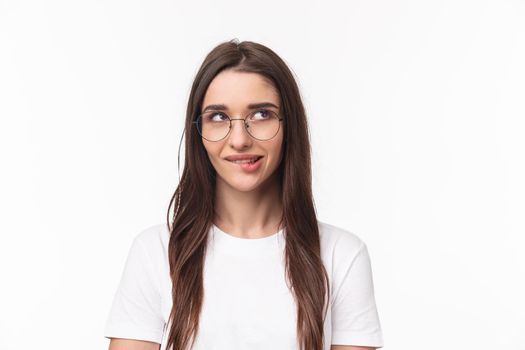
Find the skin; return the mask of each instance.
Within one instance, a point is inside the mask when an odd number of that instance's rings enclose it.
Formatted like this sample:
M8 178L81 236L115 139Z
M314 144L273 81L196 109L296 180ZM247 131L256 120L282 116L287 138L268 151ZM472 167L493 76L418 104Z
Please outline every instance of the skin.
M282 203L279 195L281 191L276 175L276 171L282 159L283 126L274 138L266 141L260 141L253 138L248 134L241 121L233 121L232 129L226 138L217 142L212 142L202 139L211 162L217 172L217 180L215 197L216 205L214 223L225 232L235 236L248 239L264 237L276 233L282 212ZM206 93L201 110L210 104L223 104L227 106L226 113L232 118L244 118L249 112L248 103L271 102L280 108L280 97L273 85L258 74L227 70L218 74L210 84ZM260 169L253 173L246 173L239 166L223 159L227 156L242 153L264 155ZM145 341L126 339L111 339L108 350L159 350L161 344ZM330 350L375 350L376 348L356 346L332 345ZM279 112L278 108L273 111Z
M126 339L115 338L111 338L109 346L109 350L160 350L160 344L158 343L146 341Z
M234 236L245 238L260 238L276 233L279 229L278 225L282 212L282 203L280 199L281 190L277 178L277 169L282 159L282 148L284 131L282 124L275 138L264 141L258 140L251 137L246 130L242 121L235 120L232 124L232 128L228 136L222 140L215 142L202 139L210 160L217 173L217 178L215 198L216 202L214 223L222 230ZM227 70L218 74L211 82L205 95L201 110L212 104L223 104L228 108L224 110L232 119L243 118L251 111L247 106L251 103L271 102L279 108L265 107L279 113L280 105L280 97L273 85L258 74ZM252 173L244 172L240 166L224 159L227 155L254 154L265 156L260 160L262 164L256 172Z

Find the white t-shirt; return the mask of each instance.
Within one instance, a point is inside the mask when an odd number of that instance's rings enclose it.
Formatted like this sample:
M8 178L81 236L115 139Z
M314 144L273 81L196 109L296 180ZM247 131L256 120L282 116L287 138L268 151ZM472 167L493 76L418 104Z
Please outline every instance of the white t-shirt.
M204 298L199 324L199 331L192 350L244 350L249 349L298 350L298 343L296 337L297 307L285 279L284 254L285 237L282 229L273 235L257 239L240 238L225 232L213 224L208 236L208 246L204 267ZM329 277L331 290L330 303L324 325L324 349L329 350L331 345L347 345L383 347L383 337L375 301L371 264L367 248L364 242L355 234L332 225L318 221L321 243L321 256ZM169 232L166 224L158 224L145 229L135 237L130 249L122 276L105 325L104 336L108 338L122 338L152 341L161 344L161 350L165 349L169 331L167 322L172 304L168 257Z

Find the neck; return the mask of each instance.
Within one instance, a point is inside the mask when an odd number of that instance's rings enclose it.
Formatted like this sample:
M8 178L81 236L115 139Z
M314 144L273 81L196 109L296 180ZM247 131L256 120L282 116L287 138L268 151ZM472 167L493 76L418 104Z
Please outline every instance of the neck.
M281 189L276 178L272 178L264 184L251 191L239 191L229 185L220 179L217 179L215 198L215 212L214 223L222 230L235 236L243 238L261 238L274 234L280 229L279 224L282 214L282 210Z

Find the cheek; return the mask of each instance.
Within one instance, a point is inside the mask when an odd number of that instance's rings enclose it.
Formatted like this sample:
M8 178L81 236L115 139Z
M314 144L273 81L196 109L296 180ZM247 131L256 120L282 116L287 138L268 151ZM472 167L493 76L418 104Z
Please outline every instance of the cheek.
M213 143L205 140L203 140L203 145L210 158L215 156L219 154L218 153L220 149L219 145L217 143Z
M283 145L282 134L279 134L276 138L275 142L272 144L270 152L272 156L274 162L278 164L281 161L283 153Z
M209 160L210 159L211 164L214 165L219 161L221 146L215 143L211 144L209 144L211 143L205 140L203 144L206 152L207 152Z

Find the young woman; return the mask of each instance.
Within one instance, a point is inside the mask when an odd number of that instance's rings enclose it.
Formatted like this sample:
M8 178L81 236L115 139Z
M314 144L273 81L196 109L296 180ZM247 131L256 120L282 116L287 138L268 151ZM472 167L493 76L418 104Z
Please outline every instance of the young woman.
M263 45L249 41L239 42L235 39L220 44L207 55L194 80L188 102L185 127L186 145L185 164L181 179L168 208L168 223L151 226L137 235L132 245L104 332L105 337L110 338L110 350L158 349L191 350L281 350L375 349L383 346L383 337L375 301L370 259L365 243L353 233L317 220L311 188L310 149L307 120L298 87L290 70L278 55ZM169 212L175 207L171 225Z

